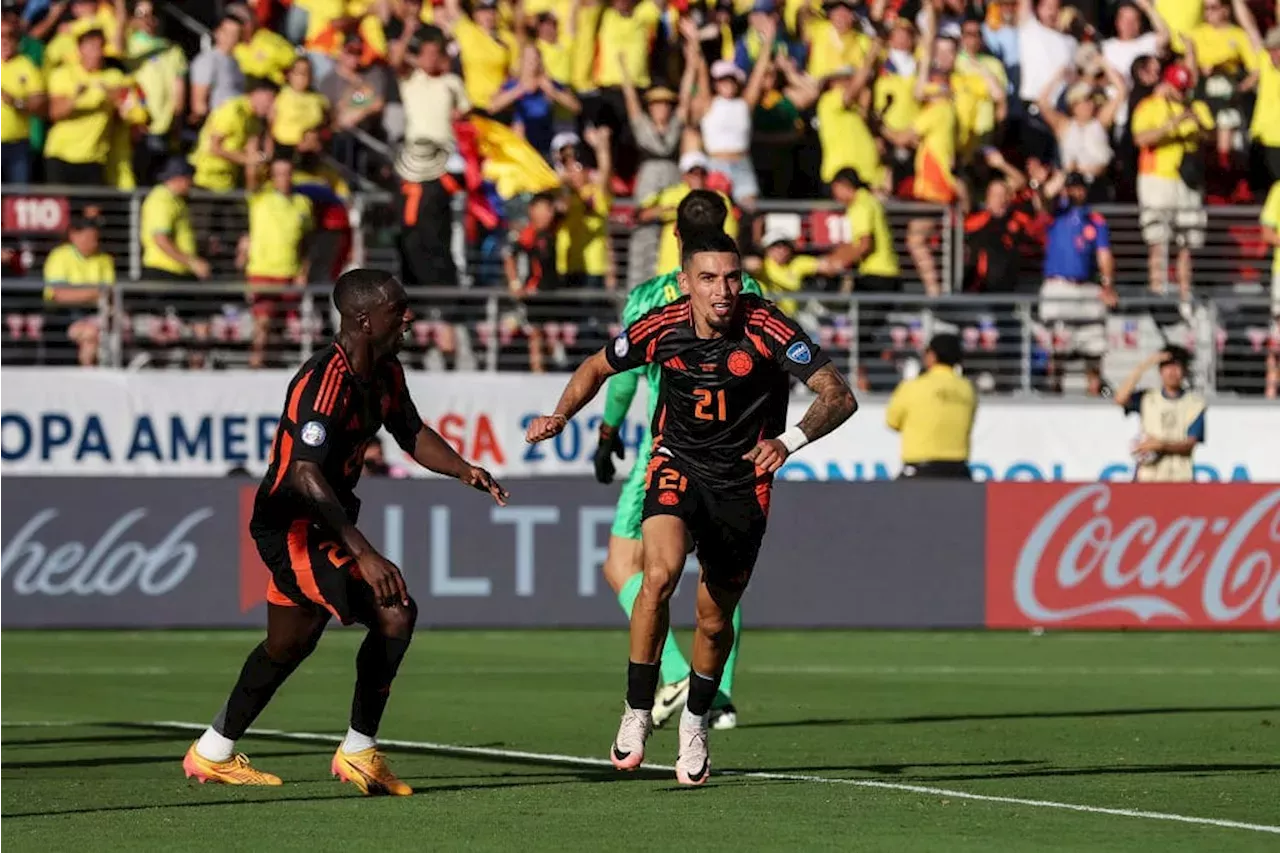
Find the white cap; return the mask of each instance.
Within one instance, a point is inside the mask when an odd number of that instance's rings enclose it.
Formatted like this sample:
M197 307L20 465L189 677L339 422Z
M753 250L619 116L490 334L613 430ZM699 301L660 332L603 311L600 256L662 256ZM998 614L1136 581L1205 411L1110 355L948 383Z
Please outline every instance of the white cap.
M705 170L709 170L709 161L706 155L699 151L690 151L681 156L679 162L679 169L682 174L698 168Z
M783 230L775 228L766 231L763 237L762 242L763 247L767 249L778 243L791 242L793 241L792 235Z
M557 133L553 138L551 144L551 152L558 152L566 147L577 147L581 142L580 137L575 133L571 131Z
M733 61L722 59L713 63L710 69L710 76L712 80L716 80L726 77L732 77L740 83L745 82L745 74Z

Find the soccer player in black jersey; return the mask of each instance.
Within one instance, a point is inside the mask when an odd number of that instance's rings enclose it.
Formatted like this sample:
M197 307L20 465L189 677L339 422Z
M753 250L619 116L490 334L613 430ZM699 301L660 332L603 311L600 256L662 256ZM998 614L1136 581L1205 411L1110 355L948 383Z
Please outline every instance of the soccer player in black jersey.
M629 771L642 764L645 742L652 730L652 713L661 647L669 625L668 602L681 576L690 536L701 564L690 686L680 725L677 779L681 784L702 784L709 777L708 714L732 640L731 617L752 573L765 528L773 477L791 452L835 429L855 411L857 405L848 384L823 353L794 322L764 298L741 294L741 260L734 240L721 233L701 233L685 239L679 283L685 296L642 317L575 371L553 414L534 419L525 436L530 443L552 438L597 393L608 376L649 363L662 364L661 394L652 425L654 452L648 467L642 528L645 578L632 612L627 701L619 730L609 755L615 767ZM783 431L789 373L818 394L799 425Z
M238 785L280 785L279 777L257 770L233 748L285 680L313 650L330 619L365 625L369 631L356 657L356 683L348 732L330 764L335 776L355 784L365 794L409 795L413 790L392 774L374 740L392 683L410 642L418 611L398 567L380 555L355 526L360 503L353 493L362 471L365 449L383 425L418 464L490 494L500 506L508 494L486 471L467 462L421 420L407 390L403 369L396 356L411 318L404 289L394 276L378 270L358 269L345 273L335 284L333 298L342 320L336 340L305 363L289 384L284 411L273 442L269 467L256 496L249 530L270 573L266 639L251 652L230 695L211 726L188 751L182 764L187 777Z

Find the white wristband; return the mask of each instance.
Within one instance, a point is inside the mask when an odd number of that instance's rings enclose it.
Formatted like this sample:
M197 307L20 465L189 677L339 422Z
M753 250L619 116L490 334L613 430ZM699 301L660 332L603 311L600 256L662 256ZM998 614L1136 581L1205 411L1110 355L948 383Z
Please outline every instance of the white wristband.
M798 426L793 426L778 436L778 440L785 446L789 454L793 454L808 443L809 439L802 429Z

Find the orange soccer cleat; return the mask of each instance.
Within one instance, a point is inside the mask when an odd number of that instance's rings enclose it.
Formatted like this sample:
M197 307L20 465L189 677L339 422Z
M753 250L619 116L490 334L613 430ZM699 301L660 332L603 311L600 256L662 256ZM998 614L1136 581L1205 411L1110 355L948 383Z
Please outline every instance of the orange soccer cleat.
M395 796L411 796L414 790L396 777L387 764L384 755L374 747L351 753L345 752L340 745L334 756L331 767L332 773L344 782L351 782L366 795L385 794Z
M197 752L193 743L183 759L183 769L187 778L197 778L201 784L209 781L232 785L280 786L283 782L278 776L255 769L244 754L237 754L227 761L217 762L206 759Z

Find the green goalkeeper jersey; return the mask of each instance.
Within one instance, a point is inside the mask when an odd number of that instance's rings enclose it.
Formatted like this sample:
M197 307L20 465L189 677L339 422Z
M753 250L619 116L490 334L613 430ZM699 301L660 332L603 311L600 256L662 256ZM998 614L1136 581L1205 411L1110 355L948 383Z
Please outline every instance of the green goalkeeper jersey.
M615 428L620 425L632 403L641 375L647 380L648 390L646 428L651 422L657 403L661 377L661 364L653 363L612 377L608 382L604 420L606 424ZM629 294L622 313L623 327L628 327L652 310L672 303L682 296L678 281L678 270L655 277L638 285ZM742 279L742 293L763 295L758 282L744 273Z

